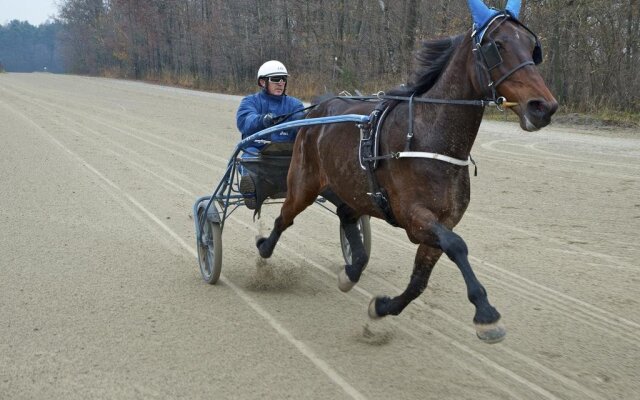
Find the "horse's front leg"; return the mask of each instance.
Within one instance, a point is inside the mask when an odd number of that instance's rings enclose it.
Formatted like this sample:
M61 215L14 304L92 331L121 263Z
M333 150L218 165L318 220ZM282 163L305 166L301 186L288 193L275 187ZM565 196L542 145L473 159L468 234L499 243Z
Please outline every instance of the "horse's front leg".
M500 322L501 317L499 313L489 302L486 290L478 280L475 275L468 260L468 249L466 244L460 236L438 223L434 223L432 230L435 234L438 240L438 245L457 266L462 273L467 289L467 294L469 301L473 303L476 309L473 321L476 329L477 336L482 340L488 343L496 343L502 341L506 335L506 331L504 327Z
M489 302L486 291L476 277L468 260L468 250L466 244L462 238L433 219L423 219L426 223L414 223L408 230L410 236L417 238L420 242L439 249L447 255L457 266L461 272L467 288L467 295L470 302L474 304L476 310L473 321L479 338L488 343L496 343L504 339L506 332L500 321L500 314ZM371 317L379 317L389 314L389 308L385 309L385 304L394 300L383 297L378 297L372 301L369 313ZM420 251L416 257L418 261Z

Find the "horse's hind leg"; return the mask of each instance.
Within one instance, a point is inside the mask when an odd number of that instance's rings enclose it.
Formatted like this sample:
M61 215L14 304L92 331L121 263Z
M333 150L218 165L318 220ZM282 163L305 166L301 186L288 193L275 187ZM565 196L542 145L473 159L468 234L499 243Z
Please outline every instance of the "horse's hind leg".
M427 286L429 278L435 264L442 254L442 250L421 244L416 254L413 272L408 286L402 294L394 298L384 297L378 297L373 299L369 308L369 315L373 318L379 318L388 315L397 315L401 313L408 304L422 294Z
M343 230L351 248L351 265L347 265L338 273L339 289L344 292L348 292L358 282L362 272L368 263L368 256L358 228L358 217L353 210L344 203L338 207L337 212Z
M318 195L319 182L315 179L311 178L311 174L304 174L303 169L295 169L291 168L288 180L288 189L287 196L282 206L280 214L275 220L273 229L267 238L262 237L257 240L256 245L262 258L269 258L272 254L275 247L282 233L293 224L294 218L315 201Z

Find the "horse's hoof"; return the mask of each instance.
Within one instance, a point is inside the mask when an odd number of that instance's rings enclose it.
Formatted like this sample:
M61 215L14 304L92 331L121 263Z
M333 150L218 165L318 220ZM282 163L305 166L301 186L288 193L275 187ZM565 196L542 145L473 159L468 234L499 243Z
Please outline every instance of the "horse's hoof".
M368 314L371 319L379 319L383 317L379 315L376 310L376 301L379 297L374 297L370 302L368 309Z
M499 321L492 324L474 324L476 329L476 333L479 339L486 343L490 344L499 343L505 338L506 334L506 329L503 324Z
M344 268L338 273L338 285L339 289L343 292L347 292L349 291L355 286L356 282L352 282L347 275Z

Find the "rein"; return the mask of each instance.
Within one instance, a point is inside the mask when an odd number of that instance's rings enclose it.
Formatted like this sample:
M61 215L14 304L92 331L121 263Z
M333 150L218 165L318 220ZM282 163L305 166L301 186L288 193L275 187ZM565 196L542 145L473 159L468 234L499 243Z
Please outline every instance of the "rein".
M298 113L307 111L318 106L320 104L313 104L313 105L297 110L288 114L280 115L281 116L276 116L272 119L275 121L274 125L276 125L283 122L290 117Z
M503 107L514 107L519 103L513 102L509 102L503 97L494 98L493 100L466 100L444 99L428 98L409 96L397 96L387 95L380 91L378 94L370 96L336 96L333 98L356 100L361 100L365 101L370 100L385 100L408 101L429 104L455 105L468 106L478 106L483 107L490 106L494 106L503 111Z

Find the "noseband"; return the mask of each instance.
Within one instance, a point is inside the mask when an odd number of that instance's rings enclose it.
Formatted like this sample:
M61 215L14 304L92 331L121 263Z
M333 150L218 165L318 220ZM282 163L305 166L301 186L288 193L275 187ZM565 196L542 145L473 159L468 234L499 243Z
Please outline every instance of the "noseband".
M484 95L491 99L497 99L496 88L517 71L529 65L537 65L541 63L543 58L541 44L536 34L518 20L505 13L497 15L489 22L484 29L477 29L472 32L472 37L474 41L473 53L476 61L476 74ZM497 80L493 81L491 77L491 71L503 64L503 60L497 45L492 36L492 33L507 20L514 21L517 25L522 27L534 37L535 41L535 46L530 60L526 60L513 67ZM499 21L486 35L488 42L482 45L486 32L495 21Z

